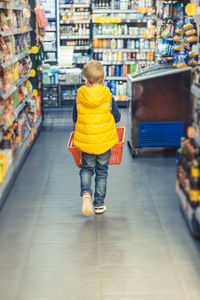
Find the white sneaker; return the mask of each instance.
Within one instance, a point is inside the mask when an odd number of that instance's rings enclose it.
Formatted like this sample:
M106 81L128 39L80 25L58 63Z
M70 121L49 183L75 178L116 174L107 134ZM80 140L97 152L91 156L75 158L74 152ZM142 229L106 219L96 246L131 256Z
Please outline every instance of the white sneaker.
M91 197L89 193L85 192L82 197L82 213L86 216L92 216L94 213L93 204L92 206L92 201Z
M97 207L96 205L95 209L95 213L98 214L103 214L107 209L105 205L101 205L103 206L99 206Z

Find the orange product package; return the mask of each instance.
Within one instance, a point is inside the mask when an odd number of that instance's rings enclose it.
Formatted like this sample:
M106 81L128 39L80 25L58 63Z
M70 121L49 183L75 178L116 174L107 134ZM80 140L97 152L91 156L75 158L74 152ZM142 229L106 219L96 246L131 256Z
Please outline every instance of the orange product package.
M39 28L44 28L48 26L48 20L47 20L44 8L41 6L38 8L36 8L34 9L36 16L37 23Z

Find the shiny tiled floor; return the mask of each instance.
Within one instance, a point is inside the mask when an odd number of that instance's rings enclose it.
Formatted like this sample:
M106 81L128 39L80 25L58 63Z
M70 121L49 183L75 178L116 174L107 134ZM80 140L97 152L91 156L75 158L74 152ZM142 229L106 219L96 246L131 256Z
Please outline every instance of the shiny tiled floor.
M41 133L22 169L0 214L0 300L160 300L200 300L200 242L193 239L180 212L175 192L175 174L176 170L174 154L169 154L150 152L141 153L138 158L133 160L125 143L122 165L110 167L106 202L108 209L105 215L86 218L80 214L81 201L79 194L79 175L70 153L66 151L66 143L70 132L72 128L68 127L67 131L59 128ZM126 109L123 108L121 126L126 124Z

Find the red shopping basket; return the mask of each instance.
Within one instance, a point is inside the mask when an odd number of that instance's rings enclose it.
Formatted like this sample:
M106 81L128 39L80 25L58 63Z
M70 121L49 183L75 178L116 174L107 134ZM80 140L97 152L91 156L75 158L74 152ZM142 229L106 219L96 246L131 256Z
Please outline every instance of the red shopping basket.
M119 141L111 150L111 154L109 162L109 165L117 164L121 164L123 146L124 142L125 134L125 127L119 127L121 128L117 128L117 130ZM74 145L73 140L74 142L74 133L73 131L70 135L67 146L69 150L72 154L77 166L80 168L81 167L82 159L82 151Z

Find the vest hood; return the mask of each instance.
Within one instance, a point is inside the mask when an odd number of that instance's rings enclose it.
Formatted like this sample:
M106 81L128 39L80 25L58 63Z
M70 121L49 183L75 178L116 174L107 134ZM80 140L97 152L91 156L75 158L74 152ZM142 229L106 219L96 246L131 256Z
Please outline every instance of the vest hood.
M85 85L79 88L79 92L78 90L80 104L84 103L84 106L87 107L92 107L94 108L99 106L103 101L106 98L110 99L112 94L111 93L108 87L104 86L104 84L99 84L101 85L96 85L89 87L85 86Z

